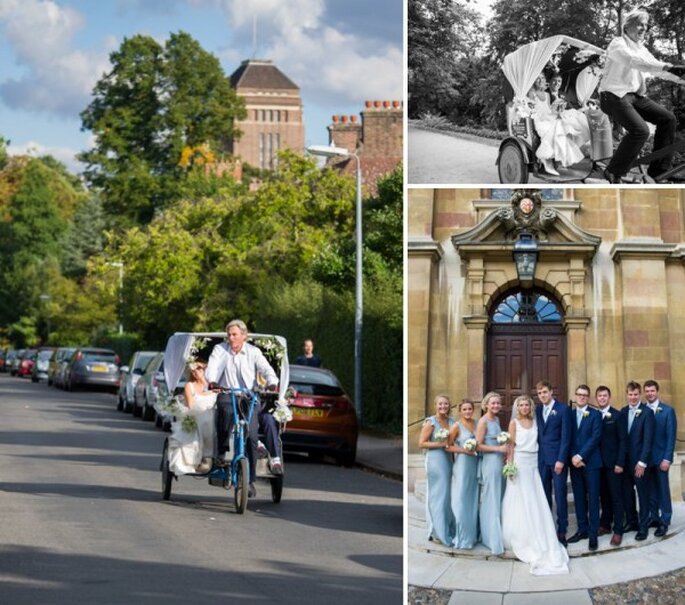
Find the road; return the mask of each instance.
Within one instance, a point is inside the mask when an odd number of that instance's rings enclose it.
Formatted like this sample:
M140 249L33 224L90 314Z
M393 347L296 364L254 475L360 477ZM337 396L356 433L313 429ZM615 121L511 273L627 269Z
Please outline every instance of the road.
M171 502L161 500L160 457L165 434L144 421L115 410L114 395L92 392L68 393L0 373L0 478L0 511L0 602L9 604L172 603L399 603L402 598L402 484L362 470L312 462L303 456L287 455L283 501L273 505L267 483L257 483L258 493L242 516L235 513L232 492L209 486L206 481L185 477L174 483Z
M500 185L496 163L499 143L485 144L477 141L420 129L410 125L408 129L408 181L410 185L427 184L449 184L462 185L471 184L481 187L491 185ZM531 175L530 183L544 182Z

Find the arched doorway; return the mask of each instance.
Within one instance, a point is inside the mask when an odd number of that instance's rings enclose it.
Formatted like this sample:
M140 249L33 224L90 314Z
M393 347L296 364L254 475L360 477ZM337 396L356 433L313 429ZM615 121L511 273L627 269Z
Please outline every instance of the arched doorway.
M502 396L503 410L499 416L503 430L508 424L514 399L521 394L530 394L537 402L535 386L539 380L548 380L552 385L556 398L565 401L567 392L566 351L566 337L563 322L563 311L561 306L550 294L538 289L518 289L507 292L496 300L490 311L486 353L486 391L496 391Z

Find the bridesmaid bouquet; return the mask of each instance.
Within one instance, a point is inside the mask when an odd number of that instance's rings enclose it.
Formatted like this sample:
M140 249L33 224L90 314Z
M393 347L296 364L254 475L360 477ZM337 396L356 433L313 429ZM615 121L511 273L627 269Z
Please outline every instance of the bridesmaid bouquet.
M477 440L473 438L468 438L464 443L464 449L470 452L472 452L476 450L478 445Z
M505 477L509 479L513 479L516 475L518 471L517 465L513 462L509 462L503 466L502 473Z
M434 431L434 439L437 441L446 441L447 438L449 434L448 430L444 428L441 428Z
M508 432L504 431L501 431L497 437L497 443L501 445L503 445L510 442L511 438L511 436Z

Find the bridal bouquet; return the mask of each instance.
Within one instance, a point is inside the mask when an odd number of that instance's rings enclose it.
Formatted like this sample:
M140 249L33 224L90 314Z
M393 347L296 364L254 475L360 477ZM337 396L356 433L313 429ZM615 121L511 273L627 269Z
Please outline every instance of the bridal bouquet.
M293 415L291 410L287 403L279 401L272 412L272 414L278 423L285 424L292 420Z
M434 431L434 437L435 441L446 441L446 440L448 436L449 432L446 428L441 428Z
M181 423L181 427L184 432L188 433L192 433L197 430L197 421L195 417L191 415L185 415Z
M513 479L516 475L519 470L514 462L510 462L505 464L502 470L502 475L509 479Z
M511 435L507 432L505 431L501 431L497 437L497 443L501 445L503 445L509 443L511 439Z
M464 449L468 451L468 452L472 452L476 450L477 448L478 443L476 439L472 438L468 439L464 442Z

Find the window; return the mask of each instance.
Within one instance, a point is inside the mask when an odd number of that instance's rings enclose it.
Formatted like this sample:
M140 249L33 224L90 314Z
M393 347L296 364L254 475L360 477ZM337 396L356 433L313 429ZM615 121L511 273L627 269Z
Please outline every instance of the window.
M562 319L562 311L554 300L545 293L533 290L521 290L504 295L496 304L491 317L493 323L560 323Z
M498 188L489 190L489 195L484 196L494 200L510 200L514 190L509 188ZM560 188L547 188L540 190L541 196L543 200L562 200L564 197L564 189Z

